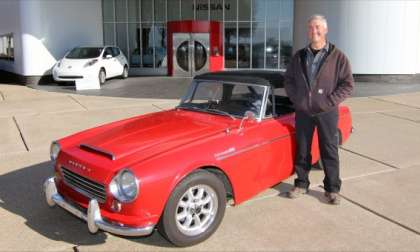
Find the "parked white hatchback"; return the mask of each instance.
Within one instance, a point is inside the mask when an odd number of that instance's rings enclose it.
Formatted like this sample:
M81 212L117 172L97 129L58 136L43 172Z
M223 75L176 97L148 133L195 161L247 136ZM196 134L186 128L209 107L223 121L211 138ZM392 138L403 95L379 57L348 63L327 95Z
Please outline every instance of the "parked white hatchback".
M75 81L93 76L98 79L99 83L101 84L105 83L106 79L118 76L124 78L128 78L128 65L126 57L118 47L110 46L105 46L103 47L77 47L68 52L64 57L55 64L52 71L54 80L58 82L63 81Z

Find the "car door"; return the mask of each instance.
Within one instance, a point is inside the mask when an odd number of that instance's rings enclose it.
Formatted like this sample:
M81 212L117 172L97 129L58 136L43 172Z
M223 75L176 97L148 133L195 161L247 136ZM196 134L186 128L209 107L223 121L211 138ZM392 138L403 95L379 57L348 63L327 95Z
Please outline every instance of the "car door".
M103 61L103 66L105 69L107 78L113 77L115 75L115 71L113 67L113 62L115 59L113 56L113 52L111 47L106 47L104 51L103 56L102 63Z
M115 47L112 47L113 54L114 60L113 58L112 64L114 76L118 76L122 74L124 65L123 57L124 59L124 57L119 48Z

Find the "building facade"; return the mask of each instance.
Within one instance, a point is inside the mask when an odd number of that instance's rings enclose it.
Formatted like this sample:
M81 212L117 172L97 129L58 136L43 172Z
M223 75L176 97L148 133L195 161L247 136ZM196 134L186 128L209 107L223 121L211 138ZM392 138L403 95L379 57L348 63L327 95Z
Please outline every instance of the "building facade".
M210 66L218 66L212 69L262 69L281 70L285 69L294 51L306 45L306 21L309 16L316 13L325 15L329 22L329 39L347 54L352 64L354 73L358 74L397 75L412 75L420 72L420 1L390 0L336 0L332 1L318 0L93 0L87 1L65 0L2 0L0 4L0 70L14 73L21 76L44 76L50 74L51 69L58 59L62 58L66 52L76 46L118 45L130 61L130 75L176 75L189 66L197 72L190 71L186 74L194 75L200 71L211 70ZM195 34L204 31L193 27L210 27L210 23L221 28L208 30L209 36L205 36L188 43L181 41L176 45L174 38L181 31L188 34L189 38L196 38ZM217 31L220 43L211 41L213 31ZM180 27L178 31L171 31L172 27ZM169 25L175 22L179 26Z

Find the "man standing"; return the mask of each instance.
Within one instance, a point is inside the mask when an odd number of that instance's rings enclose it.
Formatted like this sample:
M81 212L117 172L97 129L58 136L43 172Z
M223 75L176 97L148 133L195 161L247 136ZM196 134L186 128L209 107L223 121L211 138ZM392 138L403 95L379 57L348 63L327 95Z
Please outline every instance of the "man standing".
M353 78L350 64L346 56L332 44L328 42L326 36L328 31L326 17L319 15L315 15L310 17L307 23L307 35L310 43L307 47L300 50L294 55L285 75L285 85L286 91L295 108L296 114L295 118L296 140L295 170L297 175L294 186L288 193L288 198L296 198L303 194L307 193L310 182L308 177L312 162L311 147L315 127L317 127L320 152L325 174L324 183L325 194L329 203L338 205L340 201L339 193L341 186L339 170L338 141L339 137L338 128L338 105L346 98L351 95L353 88Z

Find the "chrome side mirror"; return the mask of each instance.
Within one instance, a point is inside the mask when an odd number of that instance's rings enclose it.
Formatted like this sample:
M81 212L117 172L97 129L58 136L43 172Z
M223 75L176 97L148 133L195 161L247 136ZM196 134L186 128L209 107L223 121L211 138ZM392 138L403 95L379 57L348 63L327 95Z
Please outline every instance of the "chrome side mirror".
M107 59L111 59L112 57L112 55L110 54L108 54L104 57Z
M243 118L242 118L239 129L238 128L238 133L240 133L243 129L243 124L245 120L256 121L256 116L254 112L250 111L246 111Z

